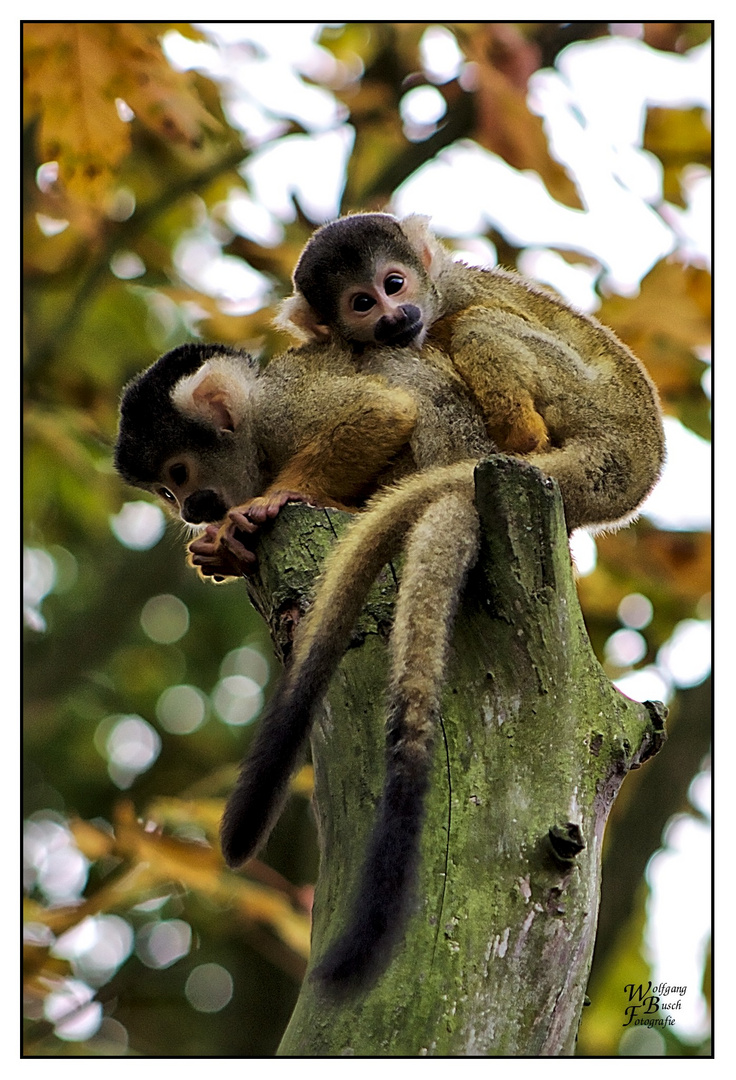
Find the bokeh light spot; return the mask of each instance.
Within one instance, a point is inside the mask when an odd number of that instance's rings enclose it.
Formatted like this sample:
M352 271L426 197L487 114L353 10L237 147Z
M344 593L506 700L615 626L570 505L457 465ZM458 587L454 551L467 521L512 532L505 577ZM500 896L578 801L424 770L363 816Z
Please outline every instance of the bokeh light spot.
M125 503L118 514L109 518L111 530L121 544L133 550L149 550L161 539L165 530L165 516L158 506L139 500Z
M650 624L653 614L653 605L647 597L639 593L630 593L622 599L618 607L618 616L623 625L635 630L640 630Z
M215 963L208 963L197 966L190 974L185 985L185 992L187 999L194 1009L201 1012L210 1013L218 1012L228 1004L232 997L233 991L233 980L228 971L220 965Z
M24 881L26 888L30 890L36 887L52 902L62 903L77 901L87 882L89 862L77 848L69 831L64 825L47 817L39 816L26 822L24 826Z
M140 619L143 630L150 639L159 644L171 644L181 639L187 631L189 626L189 612L185 604L177 597L170 594L162 594L150 598L143 607Z
M136 953L144 964L150 968L161 969L169 967L189 953L191 946L192 934L190 925L183 920L173 919L150 923L141 929L136 936Z
M203 723L207 713L207 698L197 687L185 684L168 687L159 697L156 707L156 715L162 727L167 731L174 734L188 734L198 729Z
M44 1003L44 1014L47 1020L53 1024L55 1035L66 1041L84 1041L97 1031L102 1019L102 1008L100 1003L93 1001L94 991L80 980L65 979L59 988L48 995Z
M227 653L220 666L220 674L222 678L233 675L243 675L249 677L260 687L264 687L268 682L270 675L270 665L265 656L255 648L248 646L243 646Z
M92 986L98 987L107 982L130 955L133 945L133 930L126 920L116 915L101 915L87 918L58 938L52 950L52 955L69 960L75 974Z
M687 687L698 685L707 677L711 668L711 623L705 620L685 619L678 624L668 642L663 645L658 654L658 660L669 672L676 686Z
M134 714L109 716L99 724L95 737L95 744L108 760L108 772L114 783L123 790L127 789L139 774L146 771L158 757L161 747L161 740L156 730L140 716Z
M259 712L263 703L263 692L252 678L242 675L231 675L220 680L213 691L212 700L216 713L225 723L236 726L245 725L252 721Z
M56 579L56 564L51 555L39 548L25 548L23 555L23 606L25 624L39 632L46 630L46 622L40 610L40 604L44 597L53 589Z
M597 547L594 537L582 530L577 530L570 538L569 545L577 577L584 577L592 573L597 564Z
M607 640L605 646L605 655L607 661L620 667L630 666L643 659L647 651L647 644L645 638L637 631L629 628L616 631Z

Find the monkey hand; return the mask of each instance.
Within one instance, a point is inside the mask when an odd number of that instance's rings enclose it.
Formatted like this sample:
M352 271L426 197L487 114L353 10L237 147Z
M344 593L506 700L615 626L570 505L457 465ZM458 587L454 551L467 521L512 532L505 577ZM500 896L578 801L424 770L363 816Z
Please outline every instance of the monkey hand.
M264 524L268 520L276 517L281 509L289 502L302 502L311 505L316 505L309 496L301 492L284 489L267 490L262 496L253 498L246 503L229 511L228 517L237 530L252 532L260 525Z
M190 543L188 561L203 576L219 581L229 578L247 576L254 572L256 561L255 554L234 538L232 548L221 543L221 527L210 525L197 539Z
M236 566L238 575L250 575L255 571L256 556L246 543L247 537L258 531L259 527L267 521L275 517L286 503L296 501L309 502L309 497L301 493L283 489L274 489L239 506L230 509L224 523L218 528L213 526L206 529L205 538L197 543L196 553L207 560L206 565ZM220 576L222 569L216 569L210 572ZM232 574L232 570L225 569L226 573Z

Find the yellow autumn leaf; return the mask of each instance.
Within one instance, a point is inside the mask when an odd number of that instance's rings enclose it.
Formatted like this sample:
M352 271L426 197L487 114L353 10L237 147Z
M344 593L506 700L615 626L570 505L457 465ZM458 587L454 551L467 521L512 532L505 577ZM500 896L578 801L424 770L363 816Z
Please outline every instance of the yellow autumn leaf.
M194 825L204 830L208 835L217 836L224 808L224 798L185 798L161 797L154 800L146 810L152 819L174 828Z
M143 124L171 142L180 143L196 149L201 140L203 129L218 130L221 125L205 108L194 89L191 73L174 71L166 60L157 36L146 24L134 23L116 23L117 32L116 49L121 61L117 73L120 84L120 95Z
M616 296L605 299L597 315L600 320L611 327L636 350L635 344L650 335L662 334L689 348L706 345L710 341L711 325L711 306L710 275L706 270L693 266L685 266L673 259L665 259L656 264L642 280L639 295L633 299Z
M704 437L708 435L707 403L702 394L701 383L704 365L696 350L709 344L711 333L711 278L707 270L693 266L685 266L672 259L658 262L642 281L639 296L632 298L614 296L605 299L597 315L604 323L612 328L643 362L658 387L665 410L676 414Z
M472 135L480 145L497 154L518 170L533 170L539 175L551 195L561 203L582 210L582 204L574 183L562 165L551 156L541 117L531 112L527 103L527 84L529 76L540 66L539 47L527 40L513 25L488 23L473 27L471 32L459 33L459 39L468 58L475 64L477 83L475 94L475 128Z
M209 835L217 837L225 805L225 799L200 797L193 798L173 797L158 797L148 806L146 812L153 820L171 827L194 826L202 829ZM314 771L312 766L304 764L292 778L290 786L292 793L308 798L312 795L314 784ZM236 771L233 767L233 784L235 781Z
M131 803L123 800L116 809L115 824L117 842L116 851L145 865L150 873L161 881L178 880L188 887L221 902L233 903L246 918L268 925L288 946L301 955L308 955L310 919L303 913L295 911L288 900L281 892L266 885L256 884L226 870L223 858L215 849L148 830L137 820Z
M38 116L39 125L37 135L40 161L58 161L60 182L73 194L98 202L109 187L111 177L130 148L130 130L117 113L113 87L115 68L114 56L101 37L100 28L109 24L55 23L51 24L27 24L24 29L24 82L26 117Z
M93 22L85 23L29 23L24 26L24 109L26 123L36 118L39 160L58 162L60 183L71 196L96 204L103 204L114 178L131 147L131 125L123 117L125 105L134 112L136 119L166 141L197 148L204 130L220 127L199 99L190 73L174 71L166 60L158 38L163 24Z
M643 143L644 148L657 156L664 166L663 192L665 200L681 206L687 205L680 183L684 167L695 163L710 167L712 139L706 112L703 108L679 109L650 107L647 112Z
M696 604L712 587L712 567L710 537L708 533L668 532L645 528L638 528L595 537L600 561L596 573L580 579L577 584L582 605L589 615L614 615L621 599L631 591L643 591L648 595L660 591L688 606Z

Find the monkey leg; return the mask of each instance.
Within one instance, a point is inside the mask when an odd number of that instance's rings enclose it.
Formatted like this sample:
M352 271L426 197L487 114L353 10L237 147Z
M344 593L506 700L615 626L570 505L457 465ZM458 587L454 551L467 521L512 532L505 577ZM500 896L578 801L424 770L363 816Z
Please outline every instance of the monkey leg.
M472 347L465 346L454 351L452 357L455 368L474 396L483 415L488 432L501 452L526 454L547 450L550 440L547 425L537 408L531 393L520 383L509 378L508 371L514 368L505 369L493 355L483 356L484 349L478 349L473 341Z
M407 538L405 567L402 575L390 642L391 664L387 733L387 769L385 786L352 905L348 926L317 967L313 976L328 985L357 984L378 972L386 964L390 950L400 939L410 909L418 864L425 795L429 781L433 738L437 728L447 655L457 606L469 568L474 564L478 553L479 521L470 490L443 495L427 509Z
M648 459L653 456L646 445L638 447L621 439L607 438L599 431L585 436L570 439L561 448L553 448L547 452L525 455L524 459L557 481L562 495L568 532L585 525L601 527L618 527L630 520L652 487L658 471L658 463L652 459L650 468Z
M501 452L525 454L543 451L549 446L549 433L544 419L537 411L530 395L526 394L519 395L514 401L509 395L497 394L483 396L477 392L477 399L486 420L486 425L489 433Z

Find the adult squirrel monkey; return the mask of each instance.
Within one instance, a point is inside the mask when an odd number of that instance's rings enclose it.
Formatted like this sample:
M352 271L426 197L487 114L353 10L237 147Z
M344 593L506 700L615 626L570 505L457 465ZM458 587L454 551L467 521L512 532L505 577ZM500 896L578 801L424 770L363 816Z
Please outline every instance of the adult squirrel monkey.
M434 349L428 361L399 349L385 349L366 372L358 376L343 346L306 346L275 358L263 369L249 354L223 345L187 344L170 351L124 388L114 462L123 479L160 497L170 511L192 526L214 525L190 546L190 561L209 577L237 576L250 571L256 559L243 540L288 501L301 501L355 512L381 486L413 471L474 456L480 458L494 450L473 400L447 360Z
M428 229L428 219L414 214L400 221L387 213L350 214L318 229L305 247L294 273L294 294L283 303L277 324L301 340L345 343L352 351L359 371L372 351L400 344L418 351L433 345L444 351L476 399L490 435L500 451L519 454L559 482L569 530L581 526L614 527L630 520L659 477L664 457L664 439L657 393L640 361L608 328L518 275L499 269L475 269L455 260Z
M125 481L155 493L188 524L225 521L225 530L245 522L252 532L264 512L294 498L355 511L372 490L399 481L359 516L330 559L313 608L297 629L290 666L265 712L222 822L222 847L229 864L238 865L264 842L281 806L316 709L343 652L370 585L384 563L403 549L406 557L390 641L389 752L386 789L366 864L366 878L354 921L320 966L319 975L331 984L359 981L379 966L403 929L417 857L432 742L455 611L467 573L477 557L479 526L473 500L473 470L478 460L495 452L475 403L447 360L433 349L422 355L390 346L374 353L365 373L356 375L351 355L337 345L305 346L272 361L263 371L248 354L219 345L186 345L170 351L128 385L122 397L115 464ZM254 555L228 532L191 545L203 574L220 576L251 572Z
M385 351L401 345L401 355L432 356L434 343L441 345L477 401L490 434L501 450L517 454L559 482L569 531L580 526L609 527L627 522L656 482L662 465L664 443L657 393L640 363L607 329L511 273L475 270L452 261L418 217L399 222L386 214L349 216L319 230L304 250L294 275L295 295L284 304L280 324L310 342L338 342L350 348L356 374L368 370ZM264 717L222 824L223 847L230 861L239 862L257 849L278 812L299 744L342 653L369 586L383 563L403 545L406 557L390 643L386 781L347 928L320 962L314 974L332 986L359 983L380 968L403 929L417 860L431 748L455 608L469 567L477 558L477 517L473 503L473 460L423 472L376 497L329 557L313 605L298 631L289 668Z

